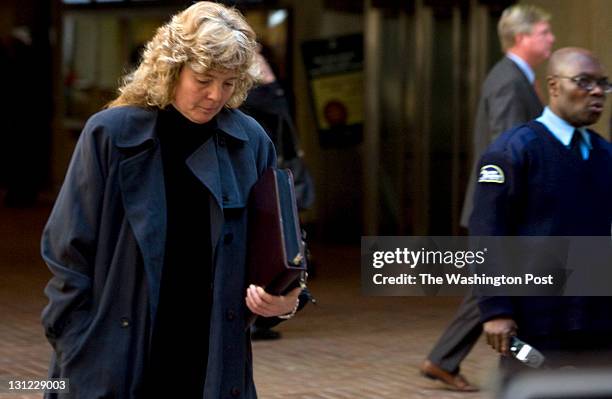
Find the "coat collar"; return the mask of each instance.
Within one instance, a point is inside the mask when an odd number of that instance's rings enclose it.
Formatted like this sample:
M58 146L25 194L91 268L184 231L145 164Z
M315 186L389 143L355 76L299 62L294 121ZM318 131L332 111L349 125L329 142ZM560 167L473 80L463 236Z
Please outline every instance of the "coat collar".
M128 106L133 110L130 112L126 112L119 135L116 141L116 145L121 148L128 148L141 146L150 140L156 140L156 129L158 110L149 108L150 109L132 106ZM221 132L235 139L242 141L249 141L245 128L238 122L238 118L232 118L232 114L237 111L225 108L216 116L217 125L217 129Z
M122 114L124 120L116 119L120 126L116 142L117 147L125 149L127 157L120 162L119 171L119 180L126 214L142 253L149 288L152 320L155 319L159 297L161 276L165 253L166 230L167 226L165 188L162 158L156 134L156 127L158 112L155 110L132 107ZM211 194L211 233L212 247L215 248L221 232L224 207L233 207L244 206L244 197L238 190L232 165L225 141L221 136L205 143L185 161L196 177L207 187ZM238 111L224 109L217 117L217 127L219 135L226 135L243 142L248 140L247 132L233 113Z

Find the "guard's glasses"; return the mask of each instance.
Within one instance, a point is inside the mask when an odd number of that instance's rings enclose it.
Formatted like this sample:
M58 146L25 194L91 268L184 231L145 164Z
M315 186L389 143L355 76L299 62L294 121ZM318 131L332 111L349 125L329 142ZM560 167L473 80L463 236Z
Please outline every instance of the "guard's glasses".
M584 90L589 92L598 86L606 93L612 93L612 85L607 78L602 78L596 79L591 77L578 75L580 76L568 77L566 76L554 75L560 78L568 79L575 83L578 87Z

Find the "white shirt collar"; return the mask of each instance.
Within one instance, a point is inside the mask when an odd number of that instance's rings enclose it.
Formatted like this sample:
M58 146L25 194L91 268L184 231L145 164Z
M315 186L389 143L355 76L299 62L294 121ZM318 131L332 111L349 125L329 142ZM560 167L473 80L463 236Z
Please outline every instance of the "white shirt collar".
M517 55L509 51L505 54L509 58L516 64L523 73L530 83L533 84L535 80L535 74L532 68L527 62Z

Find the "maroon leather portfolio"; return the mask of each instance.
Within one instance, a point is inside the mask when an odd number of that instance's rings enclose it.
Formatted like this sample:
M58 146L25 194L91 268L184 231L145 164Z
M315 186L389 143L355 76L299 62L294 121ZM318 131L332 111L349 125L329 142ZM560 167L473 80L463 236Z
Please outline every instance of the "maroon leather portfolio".
M247 254L248 276L248 283L262 286L268 294L278 295L283 293L291 286L295 284L306 269L305 249L302 240L291 172L287 169L268 168L252 189L249 197L248 210L248 249ZM257 316L250 314L247 318L247 325L252 324Z

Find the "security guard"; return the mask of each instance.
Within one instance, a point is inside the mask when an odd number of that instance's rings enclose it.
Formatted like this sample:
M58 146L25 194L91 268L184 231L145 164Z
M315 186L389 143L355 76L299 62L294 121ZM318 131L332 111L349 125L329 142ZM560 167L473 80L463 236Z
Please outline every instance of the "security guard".
M587 127L596 122L602 114L606 95L612 88L598 59L587 50L578 48L564 48L555 52L550 59L547 79L550 103L539 118L504 133L490 146L481 159L474 209L470 221L470 234L478 236L609 236L612 222L612 145ZM489 344L501 354L508 354L510 337L519 333L520 338L539 349L557 366L576 365L585 353L606 351L612 355L612 297L479 297L479 303L484 330ZM519 364L508 357L502 357L502 365L512 372ZM596 358L609 363L611 357L599 354Z

